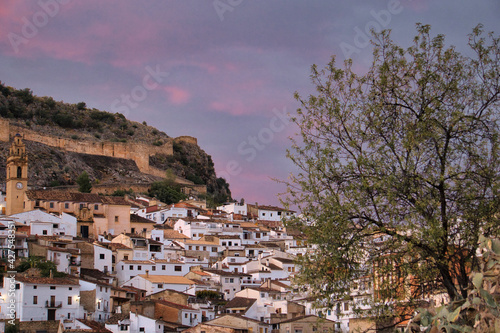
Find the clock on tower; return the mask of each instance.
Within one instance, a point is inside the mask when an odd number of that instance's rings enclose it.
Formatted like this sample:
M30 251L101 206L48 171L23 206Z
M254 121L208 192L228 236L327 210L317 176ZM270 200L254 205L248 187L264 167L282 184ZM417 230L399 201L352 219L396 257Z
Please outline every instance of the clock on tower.
M24 211L24 195L27 188L28 172L28 161L25 146L21 135L16 133L10 148L6 166L7 175L6 180L6 214L10 215L22 212Z

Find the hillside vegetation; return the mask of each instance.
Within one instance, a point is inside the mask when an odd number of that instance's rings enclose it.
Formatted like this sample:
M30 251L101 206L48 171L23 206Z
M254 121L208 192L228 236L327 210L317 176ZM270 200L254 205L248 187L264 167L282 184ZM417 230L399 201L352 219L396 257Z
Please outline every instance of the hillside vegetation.
M34 95L30 89L17 89L7 86L0 82L0 117L9 119L11 123L40 133L80 140L102 142L106 141L130 143L145 143L161 147L170 138L166 133L146 124L128 120L120 113L111 113L87 107L85 102L72 104L56 101L51 97L39 97ZM27 142L28 155L30 163L29 172L30 185L41 186L74 185L77 176L84 171L88 173L92 181L102 183L137 182L148 183L159 180L157 177L141 173L133 161L110 157L90 155L68 152L36 142ZM176 175L190 180L196 184L203 184L207 186L209 201L216 203L225 201L231 198L229 187L225 180L216 176L212 158L196 145L185 142L174 142L174 155L158 154L150 157L150 165L166 171L170 170ZM5 165L9 144L5 142L0 142L0 181L5 181Z

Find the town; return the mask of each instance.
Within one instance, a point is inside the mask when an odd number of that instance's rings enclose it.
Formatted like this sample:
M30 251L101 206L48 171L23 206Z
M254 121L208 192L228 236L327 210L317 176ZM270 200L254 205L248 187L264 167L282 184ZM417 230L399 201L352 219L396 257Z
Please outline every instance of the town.
M12 137L7 163L6 191L0 199L0 244L4 268L0 301L1 326L14 319L24 331L35 328L50 332L84 330L88 332L202 332L223 330L230 332L307 332L349 329L350 301L341 302L337 312L320 313L304 289L292 282L298 268L295 260L309 249L302 234L283 226L283 221L295 216L297 212L274 206L233 202L208 210L204 202L193 200L168 205L146 195L117 197L70 191L28 188L28 163L26 147L20 134ZM53 263L52 269L44 271L44 263ZM358 290L369 290L371 286L367 284ZM25 271L15 271L24 264Z

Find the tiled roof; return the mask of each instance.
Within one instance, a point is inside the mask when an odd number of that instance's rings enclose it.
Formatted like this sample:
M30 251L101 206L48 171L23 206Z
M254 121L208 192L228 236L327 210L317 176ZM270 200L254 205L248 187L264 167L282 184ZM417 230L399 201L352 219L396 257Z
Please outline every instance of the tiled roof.
M101 324L95 321L86 320L82 319L78 319L76 320L87 326L91 328L91 330L85 329L77 329L65 330L65 332L77 332L106 333L113 333L113 332L107 329Z
M325 318L321 318L317 316L313 315L307 315L303 316L300 316L282 321L278 323L280 324L292 322L299 321L308 318L316 318L318 321L321 320L323 324L326 321L333 323L335 323L334 322Z
M196 245L219 245L219 243L218 242L202 240L193 240L188 238L184 242L185 244Z
M107 279L111 279L112 277L105 273L97 269L83 268L83 266L80 270L80 275L83 277L88 277L99 280L104 280L103 282L107 280Z
M164 232L164 238L167 239L189 239L189 237L175 230L171 229L165 229Z
M145 223L156 224L156 222L143 217L136 214L130 214L130 222L133 223Z
M154 300L154 302L161 304L178 309L192 310L196 310L194 308L176 303L167 301L165 300Z
M256 302L256 299L250 298L239 297L235 297L231 300L224 306L226 309L231 308L244 308L248 309L251 306Z
M48 246L47 249L51 251L58 252L64 252L74 254L80 254L80 249L68 248L54 247Z
M273 259L279 261L283 263L289 264L293 264L295 261L293 259L278 257L273 257Z
M149 264L154 265L154 262L149 260L122 260L121 262L125 264Z
M149 275L148 278L145 274L141 274L137 276L139 276L153 283L174 284L187 284L191 285L195 283L191 280L182 276L166 275Z
M38 284L63 285L79 285L79 283L77 279L69 278L70 277L59 278L37 277L27 277L20 275L16 275L16 276L15 280L19 282L34 284Z
M116 313L114 314L106 320L106 324L118 324L119 321L122 321L126 319L129 319L130 315L129 314L121 313Z
M99 245L106 247L112 250L121 249L128 250L132 250L131 248L125 245L120 243L106 242L98 242Z
M211 275L202 271L192 271L192 273L202 276L209 276Z
M230 276L245 277L252 276L249 274L241 273L229 272L220 270L210 269L206 269L203 271L217 275L224 276Z

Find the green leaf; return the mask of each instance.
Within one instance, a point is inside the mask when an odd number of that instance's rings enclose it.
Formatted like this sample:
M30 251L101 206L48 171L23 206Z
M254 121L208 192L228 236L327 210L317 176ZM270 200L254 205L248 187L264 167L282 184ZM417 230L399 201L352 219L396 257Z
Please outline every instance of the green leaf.
M474 297L472 301L473 304L475 305L479 305L481 303L481 299L478 297Z
M486 302L488 306L495 308L497 307L497 305L493 297L490 293L483 289L480 289L480 293L483 298Z
M473 281L472 281L474 286L478 289L482 288L483 276L483 274L481 273L475 273L474 278L473 276Z
M461 307L457 307L453 312L448 314L447 318L449 322L454 322L458 319L460 315Z
M494 253L498 255L500 255L500 240L494 239L496 240L492 240L492 243L491 248Z
M470 304L469 300L466 300L463 305L459 308L463 309L461 310L469 308L471 306L471 302Z
M495 331L493 332L498 333L500 333L500 318L496 318L498 319L495 319L494 327Z

